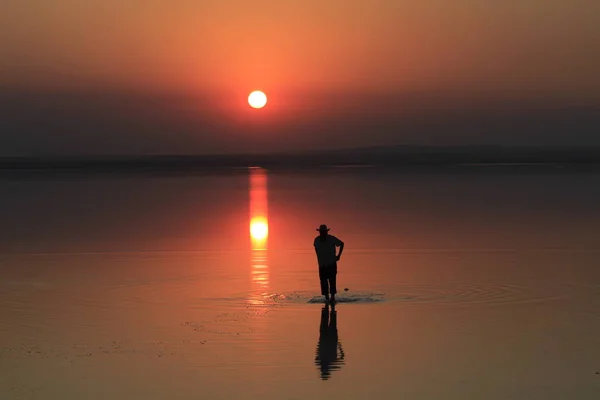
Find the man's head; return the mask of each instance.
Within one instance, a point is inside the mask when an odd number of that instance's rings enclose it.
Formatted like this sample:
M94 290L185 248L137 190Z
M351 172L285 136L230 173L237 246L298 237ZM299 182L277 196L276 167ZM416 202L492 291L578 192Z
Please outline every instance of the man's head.
M319 233L321 237L323 237L327 236L329 229L326 224L322 224L317 230Z

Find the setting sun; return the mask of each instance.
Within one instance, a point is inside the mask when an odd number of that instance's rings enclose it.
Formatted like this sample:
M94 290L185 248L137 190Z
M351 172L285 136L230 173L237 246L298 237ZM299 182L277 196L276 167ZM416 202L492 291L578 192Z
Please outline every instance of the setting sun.
M267 97L264 92L260 91L253 91L248 97L248 102L250 106L257 109L262 108L266 105L267 101Z

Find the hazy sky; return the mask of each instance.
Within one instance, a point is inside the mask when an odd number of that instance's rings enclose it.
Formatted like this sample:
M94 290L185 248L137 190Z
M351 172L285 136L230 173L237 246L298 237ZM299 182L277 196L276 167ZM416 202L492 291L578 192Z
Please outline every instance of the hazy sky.
M596 0L314 0L296 1L272 0L3 0L0 4L0 155L122 153L202 153L410 143L433 144L499 143L600 145L600 2ZM259 111L250 109L245 102L249 91L259 88L269 95L268 107Z

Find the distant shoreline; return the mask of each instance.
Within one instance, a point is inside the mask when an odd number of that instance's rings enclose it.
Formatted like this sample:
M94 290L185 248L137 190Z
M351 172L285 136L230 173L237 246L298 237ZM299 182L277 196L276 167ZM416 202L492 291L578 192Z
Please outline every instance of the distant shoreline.
M449 148L406 146L393 146L374 148L315 152L244 155L168 155L103 157L99 156L88 157L0 158L0 174L29 173L66 173L70 172L85 173L174 173L210 171L230 171L255 167L260 167L273 170L340 168L440 169L505 168L557 168L569 166L595 169L600 166L600 148L580 148L576 149L554 148L457 147Z

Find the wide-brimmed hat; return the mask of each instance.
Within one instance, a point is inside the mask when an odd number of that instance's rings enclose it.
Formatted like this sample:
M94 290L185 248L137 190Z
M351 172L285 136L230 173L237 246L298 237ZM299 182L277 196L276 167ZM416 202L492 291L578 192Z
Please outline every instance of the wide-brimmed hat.
M316 229L316 230L320 232L326 232L330 230L327 226L328 225L322 224Z

